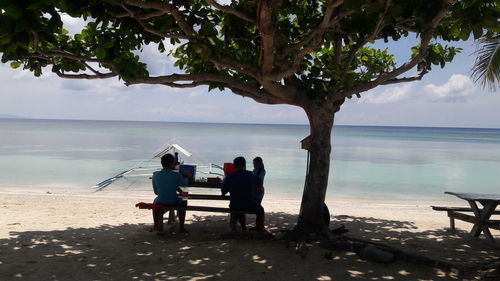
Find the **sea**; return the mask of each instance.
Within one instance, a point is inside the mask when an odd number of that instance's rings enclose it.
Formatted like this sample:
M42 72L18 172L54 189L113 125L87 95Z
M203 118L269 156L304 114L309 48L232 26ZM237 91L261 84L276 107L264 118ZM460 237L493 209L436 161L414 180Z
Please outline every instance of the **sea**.
M100 182L151 158L156 151L166 143L177 143L195 155L200 162L222 164L243 155L251 168L251 160L258 155L263 158L266 171L265 185L266 193L300 198L303 192L307 157L307 152L301 149L300 140L309 135L308 125L237 124L148 122L18 119L0 119L0 187L19 187L77 189L88 189ZM500 129L415 127L351 126L335 125L332 136L332 161L327 197L379 199L448 199L450 195L444 195L444 191L488 193L500 193ZM150 189L150 182L128 182L124 180L113 187L127 191Z

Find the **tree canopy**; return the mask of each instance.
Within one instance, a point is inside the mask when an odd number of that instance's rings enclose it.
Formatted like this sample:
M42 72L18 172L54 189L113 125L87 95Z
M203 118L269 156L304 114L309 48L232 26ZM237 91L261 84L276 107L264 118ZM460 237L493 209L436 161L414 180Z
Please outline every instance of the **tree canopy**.
M444 67L461 50L452 43L482 36L490 37L500 29L498 0L235 0L228 1L202 0L0 0L0 49L3 63L10 62L12 66L31 70L37 77L50 70L63 78L94 79L118 77L128 84L154 84L183 88L206 85L211 89L228 89L235 94L251 98L258 102L268 104L289 104L303 108L309 120L311 132L308 148L311 154L303 201L301 218L315 229L321 228L324 202L329 173L332 128L335 114L346 99L378 86L419 80L435 67ZM152 76L137 52L151 44L157 46L158 52L174 58L180 72ZM393 49L387 48L387 44L407 37L415 38L417 43L408 50L408 60L403 63L396 61ZM65 28L62 15L85 19L87 23L81 31L71 36Z
M45 66L51 66L51 70L63 78L103 78L118 76L129 84L138 83L161 84L176 87L192 87L205 84L212 88L229 88L235 93L266 103L298 104L293 97L279 90L285 85L295 84L305 99L349 97L379 85L418 80L435 65L444 66L459 50L441 42L467 40L472 32L476 38L498 29L499 8L494 0L479 1L409 0L328 0L318 1L254 0L232 1L227 6L212 0L199 1L79 0L56 1L46 0L1 0L0 50L3 62L13 61L12 67L22 66L40 76ZM158 50L177 59L175 63L184 73L159 77L150 77L146 64L140 61L136 51L151 43L158 43ZM390 50L375 47L375 41L395 41L412 34L418 36L421 43L411 48L412 56L408 62L398 66ZM86 19L88 23L80 33L70 37L65 29L61 17L62 13ZM416 76L396 78L417 65L419 72ZM171 52L165 48L166 39L176 47Z

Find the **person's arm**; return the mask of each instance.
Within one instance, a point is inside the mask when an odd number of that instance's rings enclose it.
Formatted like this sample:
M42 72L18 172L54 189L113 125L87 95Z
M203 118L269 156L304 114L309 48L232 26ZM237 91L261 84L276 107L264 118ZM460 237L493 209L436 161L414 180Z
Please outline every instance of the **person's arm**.
M264 179L266 174L266 170L264 169L263 169L260 174L259 176L261 179L263 183L264 181Z
M179 172L178 174L178 186L183 186L184 188L187 184L187 179L183 177Z
M153 174L152 182L153 188L155 195L158 195L158 188L156 184L155 175Z
M254 192L257 194L263 193L263 181L261 177L255 176L253 177L254 181Z
M182 193L182 189L179 187L181 186L185 187L187 184L187 182L185 178L180 174L178 174L178 181L176 189L176 191L180 194Z

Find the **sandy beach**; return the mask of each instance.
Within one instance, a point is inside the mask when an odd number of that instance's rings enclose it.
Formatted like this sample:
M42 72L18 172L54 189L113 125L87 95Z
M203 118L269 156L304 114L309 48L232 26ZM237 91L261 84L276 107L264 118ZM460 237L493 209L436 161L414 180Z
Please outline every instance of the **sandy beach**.
M465 280L470 277L457 275L455 271L446 271L406 261L396 261L389 264L383 264L367 261L350 251L332 251L312 243L303 257L278 239L226 238L228 214L188 212L186 224L189 234L170 233L164 237L148 231L152 223L150 211L135 208L134 204L140 201L151 202L151 192L127 191L110 191L94 193L87 190L65 190L53 188L35 189L2 187L0 194L0 280L262 280ZM349 231L345 236L380 243L411 253L462 266L470 266L500 259L500 250L486 243L484 237L478 240L469 239L467 234L471 227L468 223L457 222L457 235L447 232L449 221L445 213L433 211L429 205L450 205L450 202L407 200L371 200L328 198L327 203L331 212L333 225L344 224ZM274 234L293 226L297 219L300 199L266 195L264 202L267 229ZM227 202L212 202L200 201L196 204L226 206ZM500 232L492 230L492 234L500 241ZM455 201L453 205L459 206L461 202ZM251 215L247 221L254 221Z

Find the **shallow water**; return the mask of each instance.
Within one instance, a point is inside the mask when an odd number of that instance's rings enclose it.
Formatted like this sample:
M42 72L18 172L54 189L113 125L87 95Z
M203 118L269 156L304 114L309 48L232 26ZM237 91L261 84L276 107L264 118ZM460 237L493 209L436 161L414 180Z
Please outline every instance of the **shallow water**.
M267 125L101 121L38 120L0 120L0 186L62 187L67 188L87 188L122 171L132 167L142 160L151 156L162 145L169 142L177 142L192 152L203 162L221 164L241 155L249 161L256 156L262 156L267 172L265 183L266 192L272 194L285 194L299 197L303 189L306 159L306 152L300 149L299 141L308 135L308 125ZM496 129L335 126L333 134L333 163L329 181L328 196L367 198L445 198L443 191L460 191L494 193L500 192L500 130ZM142 184L125 181L117 183L115 188L150 189L147 179Z

